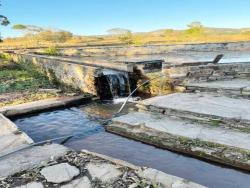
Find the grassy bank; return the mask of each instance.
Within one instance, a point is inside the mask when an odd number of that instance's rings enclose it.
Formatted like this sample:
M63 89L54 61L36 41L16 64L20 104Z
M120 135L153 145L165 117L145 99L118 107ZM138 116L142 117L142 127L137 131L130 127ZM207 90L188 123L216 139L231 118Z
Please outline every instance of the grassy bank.
M51 98L60 96L71 95L75 95L74 91L73 91L68 88L61 88L61 86L57 85L49 80L46 76L32 68L28 69L23 67L19 64L17 64L7 59L1 58L0 61L0 107L8 105L14 105L39 100Z

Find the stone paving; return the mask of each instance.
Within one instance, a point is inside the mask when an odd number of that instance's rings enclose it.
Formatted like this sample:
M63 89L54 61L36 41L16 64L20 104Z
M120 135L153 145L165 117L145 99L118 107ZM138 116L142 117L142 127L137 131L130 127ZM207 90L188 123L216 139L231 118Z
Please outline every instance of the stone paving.
M189 119L203 123L218 124L225 126L225 127L243 130L250 133L250 100L246 99L237 99L221 95L222 94L217 94L202 92L200 93L177 93L161 96L159 96L147 99L141 102L136 106L143 110L156 112L171 116L175 116L186 119Z
M23 132L18 129L15 124L5 117L0 113L0 156L1 156L13 150L14 149L16 149L24 147L31 143L33 143L33 140L30 138Z
M9 188L7 187L26 188L60 187L65 188L94 188L98 187L123 188L140 188L144 187L153 188L157 187L162 188L175 188L179 187L194 188L200 188L205 187L198 184L170 175L164 173L150 168L143 168L134 166L122 161L116 160L109 157L103 156L85 151L79 152L70 151L56 159L53 159L39 166L27 170L21 171L15 174L9 176L1 181L0 182L0 187Z
M189 154L197 157L202 158L248 170L250 170L250 134L236 130L232 130L221 127L217 124L212 126L208 124L202 124L195 122L185 121L176 117L169 117L165 115L146 112L134 112L113 119L111 124L106 126L106 130L118 134L164 148Z

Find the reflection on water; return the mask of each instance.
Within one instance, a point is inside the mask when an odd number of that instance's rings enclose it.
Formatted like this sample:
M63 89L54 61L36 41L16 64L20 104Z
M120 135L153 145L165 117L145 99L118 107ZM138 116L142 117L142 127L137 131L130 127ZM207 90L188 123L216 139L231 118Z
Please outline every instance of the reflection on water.
M138 142L125 138L105 132L103 127L99 124L102 120L111 118L113 113L115 113L119 108L121 104L101 103L93 103L85 106L69 108L62 110L57 110L38 114L14 120L15 123L31 137L36 141L39 141L57 137L76 133L79 134L77 138L71 139L66 145L77 150L85 149L96 152L112 156L132 163L137 165L146 166L158 169L167 173L186 178L190 180L210 187L219 188L225 187L228 188L234 188L238 187L243 188L248 188L250 184L250 175L236 170L223 167L217 165L202 161L169 151L160 149ZM125 113L135 106L131 104L126 107Z

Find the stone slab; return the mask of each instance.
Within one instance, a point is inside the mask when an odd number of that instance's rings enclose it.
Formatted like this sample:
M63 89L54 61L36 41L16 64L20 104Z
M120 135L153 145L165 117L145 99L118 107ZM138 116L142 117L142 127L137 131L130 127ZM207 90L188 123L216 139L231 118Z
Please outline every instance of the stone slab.
M214 89L218 89L235 90L240 90L249 86L250 86L250 80L244 79L233 79L231 80L217 81L205 82L191 83L183 84L187 87L207 88Z
M112 157L97 153L86 150L82 150L82 152L88 154L101 158L105 160L113 163L120 166L127 167L136 171L141 178L145 178L146 179L154 184L158 184L159 183L165 187L170 187L166 185L175 185L171 187L178 187L177 184L178 185L182 185L180 186L179 187L196 188L203 188L205 187L201 185L179 177L168 174L165 173L155 169L144 167L136 166L132 164L125 161L120 160ZM78 180L74 180L77 182L81 181L82 178ZM64 187L67 188L71 188L69 187ZM88 188L87 185L86 188Z
M75 176L79 175L80 172L78 168L67 163L59 163L61 164L51 165L53 166L44 167L40 172L45 178L48 182L55 183L61 183L71 181Z
M21 171L26 170L43 165L42 163L45 163L51 160L51 159L59 157L65 154L69 149L61 145L55 144L51 144L49 145L37 146L29 148L28 149L17 152L2 158L0 158L0 180L5 178L10 175L12 175L16 173Z
M89 179L87 178L89 177L84 176L84 177L74 180L69 183L65 185L61 186L61 188L91 188L91 183Z
M32 182L28 183L28 184L16 187L17 188L44 188L43 184L39 182Z
M15 124L1 114L0 115L0 156L1 156L11 151L16 149L21 148L28 145L29 144L33 143L33 140L29 137L23 132L19 130Z
M93 179L95 178L99 179L103 182L109 182L114 180L118 178L123 173L119 170L118 170L116 166L111 164L106 163L98 164L92 163L90 163L86 165L86 167Z
M203 188L203 186L191 182L187 180L166 174L157 170L145 167L135 166L131 164L121 162L120 160L109 157L84 150L86 151L76 152L72 151L60 157L60 159L55 158L50 161L49 164L44 164L23 172L8 177L8 180L0 181L0 184L6 187L13 187L20 184L20 182L30 182L27 184L22 184L21 187L33 187L30 185L36 185L39 187L42 183L44 187L52 187L51 183L41 176L40 172L42 166L42 169L49 169L50 173L49 172L48 176L61 176L59 170L53 171L49 168L57 166L57 167L63 164L69 164L73 166L77 166L80 170L81 168L79 175L72 180L68 182L63 182L52 185L56 187L69 188L76 188L105 187L130 187L128 188L138 187L141 183L145 183L145 187L150 187L156 184L153 183L161 183L162 187L167 187L164 185L174 185L178 187L177 185L181 185L181 187L191 187L188 185L194 185L195 188L197 187ZM31 173L33 178L38 177L36 182L32 181L29 176L25 176ZM61 170L63 171L66 169L62 168ZM161 179L164 178L165 180Z
M1 113L6 116L10 117L11 116L15 116L20 115L37 112L54 108L62 107L66 106L71 105L81 104L90 100L90 97L78 96L74 97L62 97L49 99L31 102L17 105L12 106L8 106L0 108L0 113Z
M167 95L154 97L143 101L139 103L140 105L151 106L158 108L164 109L168 109L177 111L194 113L199 115L212 116L224 118L230 118L239 120L245 120L250 121L250 100L246 99L236 99L218 95L205 93L176 93Z
M152 182L156 185L160 184L162 187L171 188L204 188L206 187L189 181L175 176L164 173L155 169L149 168L146 169L141 172L141 176L147 179Z
M149 113L139 112L134 112L113 119L113 122L116 123L128 124L132 126L139 126L141 125L162 132L168 133L173 135L186 137L192 139L198 139L207 142L215 143L224 145L231 146L243 149L250 151L250 134L232 130L219 127L214 127L207 125L208 126L195 123L190 123L177 118L164 116L162 115L157 115Z
M212 126L207 124L192 123L191 121L181 119L177 117L171 117L157 113L143 112L135 112L112 119L112 124L106 126L107 131L114 133L150 144L158 147L175 151L198 157L199 158L213 161L232 166L246 170L250 170L250 157L249 159L250 151L250 134L248 133L221 127L217 125Z

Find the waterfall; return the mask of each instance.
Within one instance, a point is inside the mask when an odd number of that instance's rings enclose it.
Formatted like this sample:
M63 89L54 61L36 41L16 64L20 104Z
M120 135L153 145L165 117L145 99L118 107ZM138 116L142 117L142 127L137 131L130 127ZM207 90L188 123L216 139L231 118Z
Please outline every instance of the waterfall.
M127 89L128 84L128 80L123 74L117 73L119 74L114 74L106 75L110 89L111 95L112 93L113 98L123 97L127 95L128 94Z
M114 98L124 97L128 96L130 91L130 87L128 75L126 72L121 72L109 70L105 70L107 71L103 71L103 75L101 81L101 88L99 89L103 90L99 92L104 96L101 96L101 98L111 98L116 99Z

